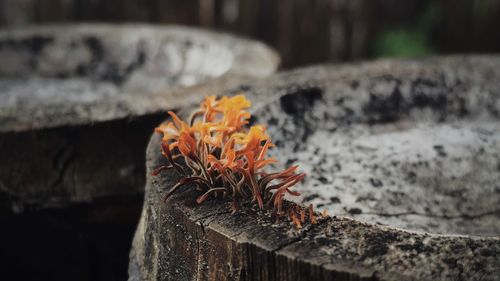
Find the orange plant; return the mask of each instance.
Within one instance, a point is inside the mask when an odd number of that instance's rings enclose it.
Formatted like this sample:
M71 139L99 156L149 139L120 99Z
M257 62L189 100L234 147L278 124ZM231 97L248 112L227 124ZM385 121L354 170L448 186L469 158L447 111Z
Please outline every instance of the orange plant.
M292 191L291 187L303 179L305 174L296 172L298 166L293 166L280 172L270 173L265 172L264 168L277 160L267 157L268 150L274 146L266 132L266 128L261 125L255 125L248 128L250 113L246 110L252 105L243 94L231 97L223 97L217 100L215 96L207 96L199 109L193 112L187 123L183 121L173 112L168 112L173 121L158 126L155 131L163 135L161 142L162 153L169 161L169 165L156 169L152 174L157 174L164 169L173 168L183 175L179 182L171 188L164 198L166 200L183 185L194 186L203 191L196 201L201 203L211 196L231 197L232 201L231 209L233 213L237 211L239 202L243 200L250 199L262 209L268 206L273 208L278 215L284 215L283 199L286 194L296 196L300 194ZM305 210L300 211L300 221L296 209L289 209L290 219L298 226L305 221ZM316 222L311 206L309 212L309 219L312 223ZM181 159L185 165L180 165L177 159Z

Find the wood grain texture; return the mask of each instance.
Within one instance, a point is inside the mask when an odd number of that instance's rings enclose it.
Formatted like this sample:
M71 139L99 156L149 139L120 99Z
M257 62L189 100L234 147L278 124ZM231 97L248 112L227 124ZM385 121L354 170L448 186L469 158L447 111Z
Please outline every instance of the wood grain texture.
M213 201L198 205L194 202L195 194L184 192L175 195L165 204L162 199L162 193L176 182L177 176L172 172L167 172L157 177L148 177L143 213L134 239L129 270L129 280L368 280L455 280L459 278L467 280L495 280L499 272L500 242L499 238L480 238L461 236L446 236L410 232L361 222L346 218L334 217L322 220L316 225L306 227L297 232L291 225L272 218L270 213L245 206L235 216L229 213L229 204ZM148 173L165 161L158 150L160 136L152 136L147 153Z
M366 222L359 218L335 216L322 220L314 227L309 225L298 231L290 224L272 216L269 211L262 211L247 205L234 215L229 214L229 202L209 200L200 205L195 203L196 194L187 188L163 203L162 195L179 180L175 171L166 171L155 177L150 176L151 171L166 163L160 152L159 135L152 135L146 154L147 178L145 200L142 216L134 239L129 270L129 280L496 280L500 273L500 239L496 236L455 235L453 231L439 234ZM391 122L406 124L411 120L426 116L425 121L435 120L485 120L489 122L498 118L498 83L500 59L496 56L458 56L415 60L387 60L337 66L318 66L277 74L269 78L227 89L221 93L229 93L241 88L249 99L256 102L257 123L287 114L301 122L310 117L297 115L306 110L312 95L323 94L318 104L323 106L332 100L338 103L330 108L329 120L340 126L372 121L373 126L379 122L386 125ZM315 128L295 128L295 135L281 136L281 132L291 128L288 124L269 130L270 136L280 136L279 141L293 142ZM375 94L379 97L390 96L395 88L387 86L388 81L403 86L396 107L389 101L379 108L379 99L366 97ZM286 149L279 160L285 161L294 154ZM414 105L412 98L414 94L426 96L425 102L419 97ZM309 177L314 178L329 172L314 171ZM404 86L409 82L418 81L413 88ZM499 198L497 192L483 200ZM439 117L439 112L446 112L446 117ZM429 194L429 203L435 198ZM407 207L403 201L398 207ZM438 107L434 101L443 102ZM442 99L433 99L443 94ZM492 143L492 149L499 149ZM362 176L356 173L355 179Z

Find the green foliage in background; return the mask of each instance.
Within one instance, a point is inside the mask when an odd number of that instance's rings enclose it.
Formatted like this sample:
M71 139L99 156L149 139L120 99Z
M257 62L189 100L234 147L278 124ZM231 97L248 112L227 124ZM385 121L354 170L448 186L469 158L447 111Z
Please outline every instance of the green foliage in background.
M426 56L435 53L435 51L431 45L430 40L430 34L433 26L439 13L439 6L434 2L427 7L425 11L419 19L416 26L406 27L400 27L393 29L388 29L385 31L376 39L374 47L374 53L375 57L417 57Z
M434 53L434 51L428 42L426 34L418 31L405 29L398 30L393 30L385 32L382 35L375 43L375 57L416 57L425 56Z

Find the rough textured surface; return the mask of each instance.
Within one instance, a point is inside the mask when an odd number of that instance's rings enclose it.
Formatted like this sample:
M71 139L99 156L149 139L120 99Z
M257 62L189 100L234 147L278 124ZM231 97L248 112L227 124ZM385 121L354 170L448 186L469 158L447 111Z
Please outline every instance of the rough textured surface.
M263 77L275 72L279 59L275 53L260 43L227 35L181 27L145 25L113 25L82 24L70 26L47 26L19 29L0 30L0 125L0 131L6 131L102 121L154 112L183 102L163 92L181 86L191 86L208 79L225 75Z
M421 63L409 62L398 64L381 62L376 64L359 66L359 74L350 74L345 79L313 82L308 85L300 85L257 111L255 121L269 125L270 134L277 143L276 156L288 164L299 164L309 176L295 189L303 194L295 201L330 209L330 213L349 216L372 222L421 231L449 234L469 234L495 236L500 234L500 74L500 57L485 57L473 59L446 59ZM340 67L336 72L341 73L349 69ZM305 71L304 76L314 78Z
M236 81L243 81L251 77L264 77L275 71L278 59L274 52L260 43L231 36L181 27L142 25L83 25L47 26L0 31L0 149L1 153L0 180L1 203L14 204L14 209L20 211L25 205L39 207L59 206L73 202L88 202L97 197L141 194L144 184L144 152L150 133L165 115L165 111L200 102L200 94L177 93L178 89L201 83L212 85L225 84L230 85Z
M142 216L134 239L129 272L130 280L460 280L496 280L500 274L499 214L495 208L499 203L498 180L500 89L499 57L450 57L416 61L388 61L342 66L314 67L276 75L266 80L238 86L257 102L255 121L268 124L283 162L301 164L309 174L307 180L296 188L306 196L298 198L299 202L313 202L332 209L334 216L299 231L269 214L247 206L235 215L228 214L229 203L213 200L198 206L194 201L195 195L185 192L177 194L166 203L161 202L162 194L177 181L175 171L167 171L156 177L148 176ZM147 153L148 172L165 162L159 151L159 136L152 136Z

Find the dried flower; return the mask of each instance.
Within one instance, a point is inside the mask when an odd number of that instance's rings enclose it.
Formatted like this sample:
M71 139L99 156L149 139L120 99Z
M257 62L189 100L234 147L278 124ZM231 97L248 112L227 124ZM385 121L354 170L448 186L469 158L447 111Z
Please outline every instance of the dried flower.
M223 97L219 100L214 96L206 97L199 109L193 112L188 123L184 122L174 112L168 112L173 121L159 126L155 131L162 134L161 146L162 154L169 160L169 165L160 167L153 172L154 176L164 169L175 168L183 177L164 197L165 201L177 190L183 186L196 186L202 189L203 193L195 200L199 203L203 203L207 198L220 196L232 198L232 213L237 212L239 203L243 200L250 199L262 209L266 207L272 207L279 216L283 215L283 200L286 194L296 196L300 194L291 190L293 186L304 178L305 174L296 172L297 166L293 166L280 172L268 173L262 170L268 165L277 161L276 159L267 157L268 150L274 146L266 132L266 128L261 125L254 125L248 128L249 120L251 116L247 109L251 106L251 102L241 95L230 97ZM288 209L291 221L299 228L305 221L306 214L305 210L296 210ZM314 224L316 220L311 205L309 211L309 221ZM182 159L185 165L179 164L177 159Z

